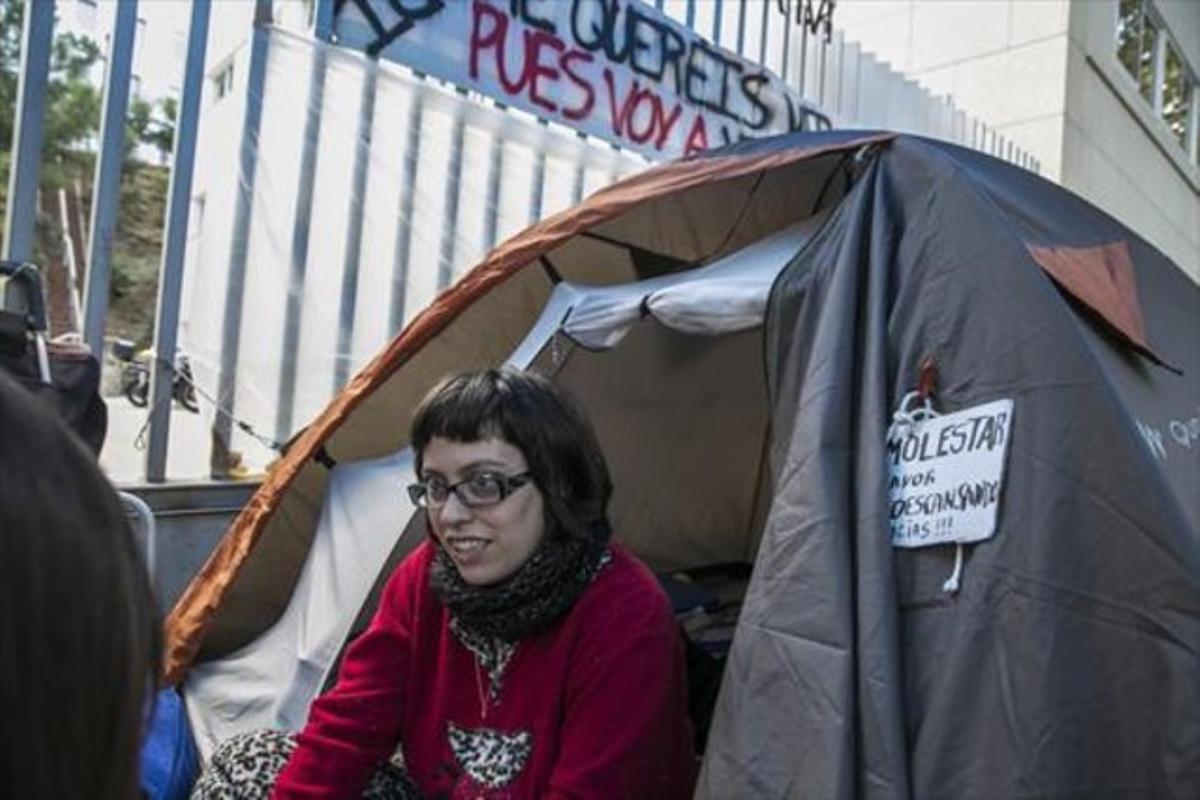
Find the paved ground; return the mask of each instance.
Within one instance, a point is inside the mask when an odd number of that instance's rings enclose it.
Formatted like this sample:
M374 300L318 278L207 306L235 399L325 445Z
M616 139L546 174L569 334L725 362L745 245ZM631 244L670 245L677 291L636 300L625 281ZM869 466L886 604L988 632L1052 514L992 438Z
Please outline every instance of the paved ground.
M145 425L149 409L135 407L122 395L105 397L108 408L108 432L100 458L101 464L110 479L117 484L140 483L144 481L145 459L145 446L148 433ZM167 479L172 480L207 480L209 476L210 435L207 415L188 411L173 403L168 448Z

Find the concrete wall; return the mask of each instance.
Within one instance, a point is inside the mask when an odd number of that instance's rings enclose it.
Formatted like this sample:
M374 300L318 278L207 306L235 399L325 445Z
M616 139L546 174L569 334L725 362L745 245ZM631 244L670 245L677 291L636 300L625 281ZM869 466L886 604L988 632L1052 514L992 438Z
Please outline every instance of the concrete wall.
M1116 0L841 0L834 21L845 35L932 91L950 95L959 107L992 125L1041 160L1041 174L1066 186L1122 221L1167 254L1196 280L1200 282L1200 171L1166 131L1115 57ZM1195 0L1150 0L1195 74L1200 74L1200 3Z
M980 119L1039 159L1041 174L1056 181L1060 177L1066 81L1069 0L844 0L837 5L834 22L849 38L933 92L950 96L959 108Z
M1200 283L1200 172L1138 92L1133 80L1114 56L1116 0L1096 2L1077 2L1071 8L1063 154L1062 183L1124 222L1168 255ZM1154 4L1195 75L1200 73L1200 4L1191 0L1159 0Z

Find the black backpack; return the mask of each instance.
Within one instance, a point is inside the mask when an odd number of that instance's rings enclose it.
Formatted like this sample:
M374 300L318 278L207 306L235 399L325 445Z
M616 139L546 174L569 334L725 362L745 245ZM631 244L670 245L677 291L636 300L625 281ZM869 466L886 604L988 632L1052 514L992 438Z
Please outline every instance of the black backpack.
M51 408L84 442L98 456L107 431L107 408L100 395L100 364L85 345L78 343L47 342L46 335L48 329L40 276L35 265L24 262L0 261L0 280L5 280L0 311L0 368Z

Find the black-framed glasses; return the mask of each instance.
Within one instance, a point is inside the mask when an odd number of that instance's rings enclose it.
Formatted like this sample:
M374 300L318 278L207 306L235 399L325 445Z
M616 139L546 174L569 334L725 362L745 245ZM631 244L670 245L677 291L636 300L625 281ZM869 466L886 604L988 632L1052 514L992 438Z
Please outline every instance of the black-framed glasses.
M463 505L472 508L483 507L499 503L516 490L532 480L531 474L526 472L510 476L492 472L479 472L452 484L437 476L430 477L408 486L407 491L411 500L415 505L427 508L439 508L447 502L451 493L455 494Z

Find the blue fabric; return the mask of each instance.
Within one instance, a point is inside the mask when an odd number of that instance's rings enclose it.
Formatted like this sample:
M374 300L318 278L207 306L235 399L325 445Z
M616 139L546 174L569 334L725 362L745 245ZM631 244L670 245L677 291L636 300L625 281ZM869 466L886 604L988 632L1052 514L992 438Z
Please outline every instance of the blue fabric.
M712 589L706 586L677 578L668 574L658 574L657 578L670 600L674 613L680 614L699 607L712 612L720 604L718 594Z
M141 752L141 788L150 800L186 800L197 775L199 760L182 700L175 690L167 689L159 693L150 727Z

